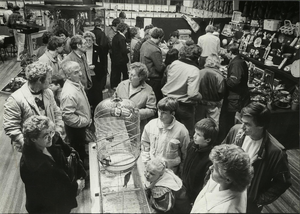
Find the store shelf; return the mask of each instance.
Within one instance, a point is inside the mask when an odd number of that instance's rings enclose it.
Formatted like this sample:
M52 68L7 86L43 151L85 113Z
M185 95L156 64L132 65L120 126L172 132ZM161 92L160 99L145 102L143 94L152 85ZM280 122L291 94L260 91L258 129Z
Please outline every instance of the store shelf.
M299 82L299 78L296 78L289 73L280 69L276 68L278 67L264 65L264 63L256 60L252 58L246 56L242 54L241 54L245 60L249 61L253 63L258 67L262 69L267 69L273 71L273 72L281 75L298 84Z

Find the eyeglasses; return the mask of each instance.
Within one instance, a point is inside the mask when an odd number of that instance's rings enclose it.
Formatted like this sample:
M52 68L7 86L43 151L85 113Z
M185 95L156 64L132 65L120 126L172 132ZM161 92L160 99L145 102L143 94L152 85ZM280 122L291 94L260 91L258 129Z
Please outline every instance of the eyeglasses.
M53 137L55 135L55 131L50 131L50 132L46 134L42 137L45 141L46 140Z

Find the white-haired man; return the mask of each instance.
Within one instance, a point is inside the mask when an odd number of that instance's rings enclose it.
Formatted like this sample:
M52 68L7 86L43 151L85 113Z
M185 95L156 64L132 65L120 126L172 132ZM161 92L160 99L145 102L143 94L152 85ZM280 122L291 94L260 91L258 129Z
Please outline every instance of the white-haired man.
M82 74L81 68L78 62L71 61L67 61L62 64L62 68L66 77L66 80L63 87L61 94L61 104L62 118L65 124L66 133L72 147L78 152L82 162L87 155L85 151L86 134L85 130L92 123L91 116L91 110L89 102L83 86L81 82Z

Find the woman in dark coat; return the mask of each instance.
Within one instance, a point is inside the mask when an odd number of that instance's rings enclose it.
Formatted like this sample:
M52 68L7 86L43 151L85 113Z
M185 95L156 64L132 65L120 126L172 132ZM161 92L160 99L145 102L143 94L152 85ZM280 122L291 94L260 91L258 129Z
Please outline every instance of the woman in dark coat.
M23 126L23 131L25 143L23 147L22 155L20 163L20 172L21 178L25 185L26 197L26 208L29 213L47 213L56 214L70 213L71 209L77 207L77 203L76 198L78 190L82 190L84 186L84 181L82 179L71 181L68 174L68 168L66 156L70 155L71 148L66 144L57 136L54 137L54 124L46 116L34 115L26 120ZM82 176L85 177L85 171L82 171Z

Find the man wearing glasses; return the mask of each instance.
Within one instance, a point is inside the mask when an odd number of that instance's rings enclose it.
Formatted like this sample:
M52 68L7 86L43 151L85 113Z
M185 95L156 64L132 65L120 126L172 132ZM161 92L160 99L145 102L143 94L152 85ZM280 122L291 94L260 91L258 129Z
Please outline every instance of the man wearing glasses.
M19 89L12 94L7 100L4 106L4 122L3 126L6 134L11 138L13 147L18 151L21 152L24 143L24 139L22 129L24 121L28 118L33 115L43 115L49 117L54 124L55 122L55 130L57 134L61 135L64 131L62 118L60 109L56 104L53 93L49 88L49 84L51 83L52 73L52 68L48 65L44 63L38 61L31 64L26 67L26 74L28 81Z

